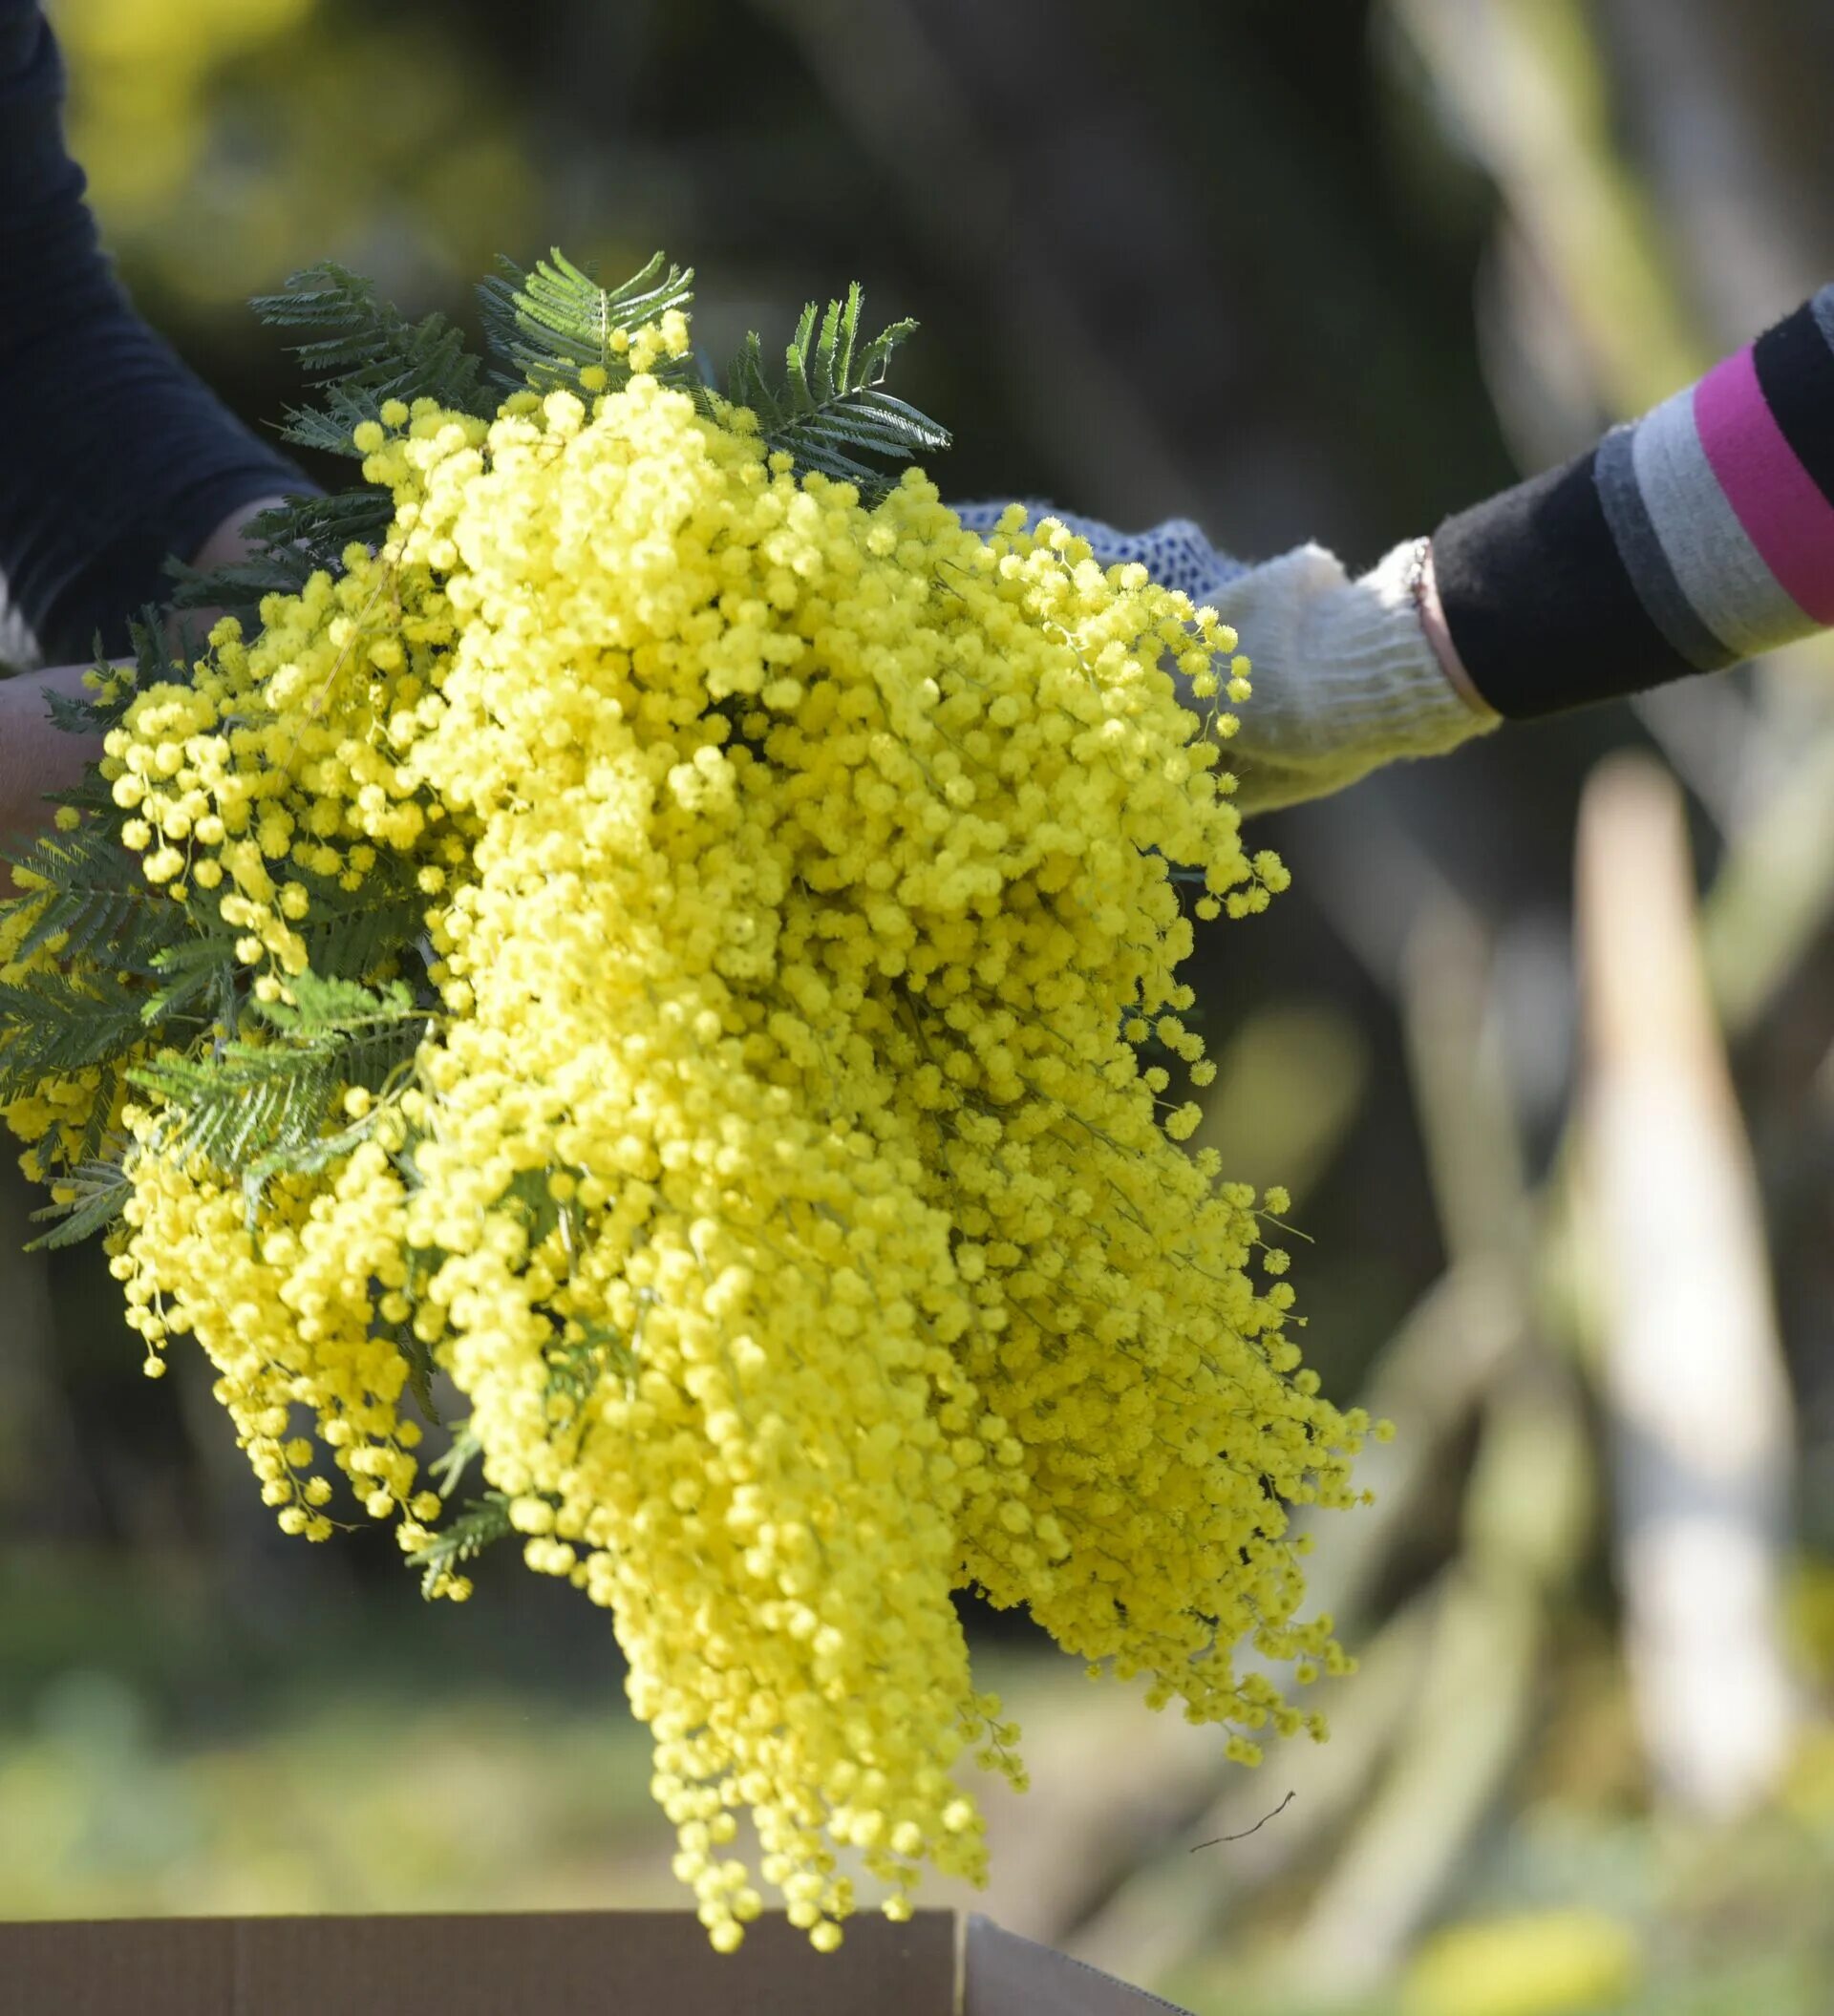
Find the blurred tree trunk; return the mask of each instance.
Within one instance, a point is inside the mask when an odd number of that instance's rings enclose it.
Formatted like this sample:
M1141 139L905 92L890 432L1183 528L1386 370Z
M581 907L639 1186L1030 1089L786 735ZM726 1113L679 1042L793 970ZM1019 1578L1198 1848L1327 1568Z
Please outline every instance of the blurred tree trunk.
M1679 791L1645 758L1619 758L1597 772L1582 806L1577 874L1587 1038L1586 1137L1606 1294L1605 1389L1611 1424L1617 1508L1615 1543L1629 1666L1649 1762L1659 1792L1680 1808L1721 1818L1754 1807L1772 1790L1792 1739L1796 1705L1780 1636L1780 1577L1794 1456L1793 1410L1775 1323L1756 1178L1706 983Z
M1355 1821L1289 1945L1279 1985L1302 1999L1330 2000L1368 1993L1392 1975L1454 1881L1502 1794L1533 1729L1537 1681L1547 1655L1547 1606L1583 1554L1589 1526L1589 1462L1577 1390L1565 1369L1530 1347L1492 1392L1467 1497L1463 1547L1439 1586L1427 1657L1394 1759Z

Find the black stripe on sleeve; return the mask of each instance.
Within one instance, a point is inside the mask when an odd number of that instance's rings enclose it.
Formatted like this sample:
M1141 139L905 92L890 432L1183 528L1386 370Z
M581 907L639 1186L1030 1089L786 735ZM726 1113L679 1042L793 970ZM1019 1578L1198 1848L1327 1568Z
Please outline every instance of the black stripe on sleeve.
M1829 503L1834 505L1834 350L1808 304L1760 336L1752 348L1759 388L1792 451Z
M1589 452L1563 467L1530 479L1444 521L1433 538L1434 568L1447 625L1461 660L1482 695L1505 718L1529 718L1639 690L1695 671L1651 619L1626 573L1602 508Z

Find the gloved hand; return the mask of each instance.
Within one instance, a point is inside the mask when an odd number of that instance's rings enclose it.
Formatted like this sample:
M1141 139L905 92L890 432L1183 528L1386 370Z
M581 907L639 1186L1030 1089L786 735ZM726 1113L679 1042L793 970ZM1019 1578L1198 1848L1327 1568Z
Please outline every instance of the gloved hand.
M1353 581L1333 555L1312 543L1252 567L1217 551L1190 520L1172 520L1139 535L1125 535L1099 521L1032 503L1031 520L1053 516L1088 541L1103 565L1141 561L1153 578L1216 608L1251 662L1251 697L1229 708L1241 724L1227 750L1227 764L1240 779L1236 802L1246 813L1269 810L1339 790L1391 760L1445 753L1501 718L1453 685L1422 626L1413 578L1419 542L1397 545L1370 572ZM1004 504L957 506L965 525L991 532Z

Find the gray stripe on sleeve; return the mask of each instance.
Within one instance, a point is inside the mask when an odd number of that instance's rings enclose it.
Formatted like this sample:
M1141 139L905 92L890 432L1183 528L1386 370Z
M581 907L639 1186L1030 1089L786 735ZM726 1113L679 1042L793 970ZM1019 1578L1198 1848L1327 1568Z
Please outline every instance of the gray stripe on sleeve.
M1743 528L1717 478L1699 438L1694 414L1694 388L1690 386L1660 404L1638 424L1632 437L1632 467L1640 495L1655 536L1685 598L1707 627L1737 656L1757 655L1782 639L1802 634L1807 619L1770 570Z
M1717 670L1734 661L1738 654L1714 634L1685 596L1651 520L1637 480L1633 457L1634 427L1623 424L1610 430L1601 440L1594 458L1594 478L1606 520L1627 573L1647 613L1673 647L1700 671Z

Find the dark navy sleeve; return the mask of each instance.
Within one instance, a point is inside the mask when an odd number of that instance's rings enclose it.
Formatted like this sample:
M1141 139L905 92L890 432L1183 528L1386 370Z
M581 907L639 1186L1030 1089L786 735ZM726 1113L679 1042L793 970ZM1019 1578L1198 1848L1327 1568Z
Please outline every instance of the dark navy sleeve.
M58 664L89 657L97 631L111 654L125 649L127 618L170 591L161 567L169 553L187 559L239 507L264 496L311 488L296 468L245 429L138 316L100 248L81 171L66 153L62 129L64 68L37 0L0 0L0 656Z

